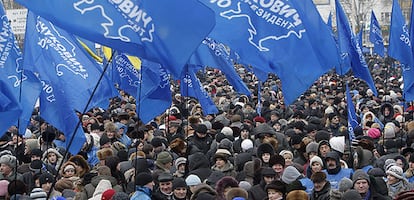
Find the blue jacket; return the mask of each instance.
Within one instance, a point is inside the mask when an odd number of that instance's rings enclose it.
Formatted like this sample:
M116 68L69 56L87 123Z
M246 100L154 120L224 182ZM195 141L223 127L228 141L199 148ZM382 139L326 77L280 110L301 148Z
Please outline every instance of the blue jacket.
M336 174L328 174L326 170L323 170L323 172L325 172L327 176L327 180L329 181L331 185L331 189L338 189L339 185L339 181L340 182L342 178L346 177L351 179L352 178L353 170L348 168L343 168Z
M143 187L137 186L136 189L135 193L134 193L130 199L131 200L151 200L151 190L149 188L145 187Z
M314 185L310 178L304 177L306 178L303 178L299 179L299 180L304 187L306 187L306 190L305 190L308 194L309 195L313 194L312 193L312 189L313 191Z

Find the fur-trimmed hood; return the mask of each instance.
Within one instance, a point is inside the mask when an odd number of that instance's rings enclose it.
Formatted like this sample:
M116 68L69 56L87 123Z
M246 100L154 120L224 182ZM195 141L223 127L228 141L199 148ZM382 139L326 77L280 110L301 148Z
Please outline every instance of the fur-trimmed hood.
M49 164L55 167L56 171L59 167L59 164L61 164L63 159L63 155L60 154L59 151L54 148L50 148L48 149L43 153L42 157L42 161L47 164ZM49 153L53 153L57 156L57 160L56 164L53 164L48 161L48 155Z

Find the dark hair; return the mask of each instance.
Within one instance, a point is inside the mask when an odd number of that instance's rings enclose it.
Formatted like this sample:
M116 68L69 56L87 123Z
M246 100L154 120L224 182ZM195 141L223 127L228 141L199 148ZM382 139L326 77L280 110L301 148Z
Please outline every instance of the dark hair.
M22 195L27 192L27 187L23 181L17 180L12 180L8 185L8 186L7 190L9 195L10 196L17 194L21 194Z

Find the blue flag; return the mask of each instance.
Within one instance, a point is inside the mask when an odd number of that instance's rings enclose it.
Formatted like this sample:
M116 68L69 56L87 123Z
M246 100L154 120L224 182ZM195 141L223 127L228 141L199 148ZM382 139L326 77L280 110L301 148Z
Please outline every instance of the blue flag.
M1 121L0 126L0 137L11 127L9 126L15 125L16 119L18 119L22 112L22 110L20 106L15 98L13 93L10 89L9 85L3 81L4 76L0 74L0 117Z
M102 73L102 67L96 61L92 59L80 45L74 36L59 28L44 19L29 12L27 20L25 43L24 68L31 70L39 74L39 79L50 83L56 88L63 90L70 106L79 111L84 111L87 103ZM86 110L97 106L104 107L109 104L109 99L115 95L115 89L112 83L105 75L99 85L98 89L93 96L92 100L89 104Z
M414 82L414 71L412 68L414 65L413 59L413 55L409 33L408 27L403 16L401 9L398 3L398 0L394 0L392 10L390 31L388 55L399 61L400 61L403 75L404 85L403 91L403 95L406 101L414 101L414 90L413 86Z
M76 125L78 125L79 119L72 108L71 109L70 104L67 100L66 94L60 88L54 87L52 83L46 81L42 81L43 87L40 97L40 116L47 122L65 134L65 149L71 153L71 154L76 155L81 149L83 145L86 141L85 135L80 122L78 127L76 131ZM69 147L69 143L72 137L74 138L72 143Z
M142 77L142 90L138 89L138 95L136 98L137 102L136 110L139 117L144 123L147 123L153 119L167 110L170 106L172 102L172 99L169 80L171 80L166 70L159 64L144 60L142 60L142 65L141 69Z
M248 89L246 85L237 73L234 67L232 60L232 56L234 56L229 48L228 48L223 44L218 42L211 38L206 38L199 47L194 53L191 57L188 63L191 65L198 65L207 66L211 67L216 68L222 71L226 77L227 81L234 87L235 91L245 95L250 96L251 94L250 90Z
M131 63L126 54L117 54L119 55L114 55L114 57L112 61L112 80L116 83L118 84L119 88L120 88L129 94L135 97L137 97L138 88L139 88L141 81L140 82L141 76L141 72L140 70L135 68L133 64Z
M73 1L61 0L18 0L19 3L58 26L72 33L94 42L111 47L117 50L162 64L178 79L182 69L194 50L198 47L203 38L205 38L214 26L214 13L196 0L158 0L154 1L140 0L111 0L107 1L89 0L77 0Z
M370 42L374 44L374 52L381 56L382 57L384 57L384 46L381 28L374 13L374 11L372 11L371 14L371 18L370 31L369 38Z
M199 68L197 67L192 66L188 65L185 72L183 72L183 76L181 78L181 86L180 84L181 95L185 96L194 97L198 100L202 108L203 112L204 115L213 114L219 113L218 112L218 110L211 98L203 87L203 86L199 79L197 78L196 73Z
M17 44L8 19L3 8L3 6L0 2L1 29L0 40L0 72L3 76L2 79L10 91L16 101L20 104L22 111L21 115L15 118L9 116L8 119L13 119L14 121L13 125L18 126L20 134L24 134L31 117L35 103L41 91L41 86L39 80L35 77L31 71L23 70L22 67L23 59L19 48Z
M259 116L261 116L262 103L261 98L261 83L262 85L261 81L258 81L257 85L258 84L257 88L258 90L257 97L258 101L257 105L256 110Z
M335 1L337 18L338 40L339 47L342 60L341 67L343 71L337 72L341 75L345 74L351 66L354 76L361 79L365 81L371 90L377 95L377 91L373 80L366 62L362 52L362 47L360 46L357 38L352 31L347 18L341 5L339 1Z
M327 24L330 29L332 29L332 13L330 12L328 17Z
M362 26L361 29L358 33L357 41L359 46L362 48L363 46L363 32L364 30Z
M267 78L268 73L276 73L281 80L283 95L287 104L291 104L306 90L313 84L315 80L339 63L339 58L334 40L331 35L331 31L327 26L320 16L315 6L311 0L297 1L289 1L285 0L275 1L260 1L254 0L238 1L222 0L218 1L206 0L200 0L206 5L215 11L216 15L216 25L209 37L223 43L240 55L241 63L251 65L257 76L264 82Z
M359 124L357 120L357 116L355 112L355 107L352 101L352 98L349 91L348 83L346 83L346 97L347 101L348 117L348 124L349 140L351 141L356 138L355 137L354 130Z

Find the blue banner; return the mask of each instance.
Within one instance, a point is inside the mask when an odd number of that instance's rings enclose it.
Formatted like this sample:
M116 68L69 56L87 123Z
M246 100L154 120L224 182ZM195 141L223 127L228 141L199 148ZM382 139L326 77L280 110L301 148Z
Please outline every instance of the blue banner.
M80 45L74 36L59 28L44 19L29 12L27 20L25 43L24 68L30 70L39 74L39 79L51 83L54 87L64 91L68 103L74 109L83 112L90 97L103 71L102 67L96 61L92 59ZM86 110L97 106L106 108L105 106L109 105L109 98L116 96L116 90L110 80L105 75L100 83L98 88L93 97Z
M217 114L218 110L216 106L213 101L204 88L202 84L198 78L197 78L196 74L199 68L194 66L188 65L185 72L183 72L183 76L181 78L181 86L180 84L181 95L186 96L197 98L202 108L203 112L204 115L213 114Z
M348 125L349 139L351 142L354 138L355 139L354 129L359 125L355 111L355 107L353 103L352 98L349 91L348 82L346 84L346 95L348 114Z
M384 50L385 52L384 46L381 28L374 13L374 11L372 11L371 14L371 18L370 31L369 38L370 42L374 44L374 52L381 56L382 57L384 57Z
M216 25L209 37L221 42L229 47L240 55L241 63L251 65L257 76L264 82L267 78L267 73L276 73L281 80L283 95L287 104L291 104L321 76L339 63L339 57L335 43L327 26L320 16L315 6L311 0L297 1L290 1L286 0L272 1L244 0L242 1L220 0L199 0L216 12Z
M126 54L116 54L118 55L114 55L114 57L112 61L112 80L116 83L118 84L119 88L120 88L129 94L135 97L137 97L137 92L140 84L141 74L140 70L138 69L131 63Z
M120 51L162 64L170 72L179 79L182 69L194 50L198 47L201 42L208 34L214 26L214 13L196 0L154 0L150 1L138 0L110 0L106 1L90 0L77 0L73 1L61 0L18 0L16 1L35 13L49 20L58 26L88 40L96 42L103 45L108 46Z
M13 92L11 91L9 86L3 80L4 76L0 75L0 117L1 121L0 126L0 137L11 127L9 126L15 125L16 119L18 119L22 112L22 110L20 106L14 96Z
M357 38L352 31L347 18L341 5L339 1L335 1L336 9L338 36L338 42L342 61L341 65L342 71L338 74L342 75L346 73L348 68L351 67L353 72L354 76L361 79L365 81L371 90L377 95L377 91L373 80L366 62L362 52L362 48L359 43Z
M219 69L223 72L225 76L227 81L231 84L238 93L244 94L250 97L251 93L249 89L248 89L246 85L237 73L234 67L232 59L233 54L230 49L223 44L218 42L211 38L206 38L199 47L194 53L189 60L188 64L193 65L198 65L207 66Z
M6 15L2 4L0 3L1 28L0 41L0 73L4 82L4 90L8 89L12 93L10 93L17 102L12 102L20 104L22 111L21 115L13 118L14 114L9 116L6 120L14 120L13 125L16 125L19 129L19 134L24 134L31 117L35 103L40 93L41 89L39 80L35 77L31 71L25 70L22 69L23 58L11 28L9 20Z
M413 89L414 81L414 72L412 68L414 65L412 48L409 34L409 30L404 18L400 7L398 3L398 0L394 0L392 10L390 31L389 42L388 55L393 58L400 61L403 74L404 86L403 91L403 95L406 101L414 101L414 87Z

